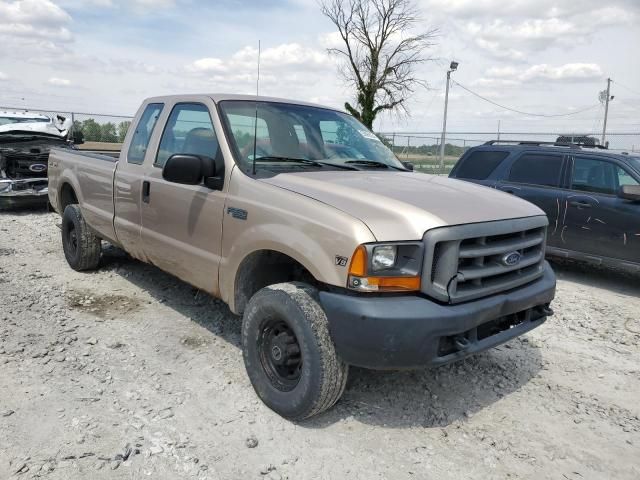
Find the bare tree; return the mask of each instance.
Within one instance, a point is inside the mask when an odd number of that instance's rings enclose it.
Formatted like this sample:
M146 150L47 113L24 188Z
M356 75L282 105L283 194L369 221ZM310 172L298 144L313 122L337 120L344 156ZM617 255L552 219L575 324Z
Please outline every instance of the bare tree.
M329 53L337 55L345 60L342 72L346 79L355 86L357 93L357 103L355 107L345 102L345 109L370 128L379 112L400 109L407 111L405 102L417 86L426 86L426 83L415 76L415 67L429 59L423 52L434 45L434 39L438 33L437 29L430 29L423 33L412 33L415 27L419 25L421 19L412 0L321 0L321 12L334 23L344 44L343 48L328 48Z

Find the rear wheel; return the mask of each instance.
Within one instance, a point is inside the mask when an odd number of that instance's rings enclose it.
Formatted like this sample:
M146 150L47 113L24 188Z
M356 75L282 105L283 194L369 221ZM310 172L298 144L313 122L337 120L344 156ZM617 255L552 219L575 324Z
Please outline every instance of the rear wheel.
M77 204L67 205L64 211L62 219L62 241L65 257L68 263L74 270L79 271L94 269L98 266L101 252L101 240L89 228L83 218L81 213L80 208Z
M327 317L316 299L317 291L303 283L283 283L265 287L252 297L244 313L242 329L243 353L246 369L255 391L267 406L283 417L294 420L301 420L323 412L335 404L343 393L348 375L348 366L338 358L329 333Z

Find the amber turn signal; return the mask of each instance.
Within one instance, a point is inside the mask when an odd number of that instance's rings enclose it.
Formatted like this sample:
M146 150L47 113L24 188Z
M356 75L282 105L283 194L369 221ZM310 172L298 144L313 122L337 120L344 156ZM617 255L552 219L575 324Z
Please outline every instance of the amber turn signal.
M356 249L352 257L349 269L349 275L360 276L365 276L367 268L367 253L366 249L363 245L359 245Z

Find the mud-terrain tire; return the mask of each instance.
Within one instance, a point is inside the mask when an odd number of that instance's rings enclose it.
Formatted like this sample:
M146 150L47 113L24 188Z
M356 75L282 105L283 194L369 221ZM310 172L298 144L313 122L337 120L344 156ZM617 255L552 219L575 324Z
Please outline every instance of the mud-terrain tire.
M272 285L259 290L250 300L243 315L242 330L243 357L248 375L256 393L267 406L280 415L290 420L299 421L318 414L332 407L341 397L347 381L348 367L337 355L329 333L328 319L317 299L317 290L306 284L293 282Z
M99 264L101 252L101 239L92 232L87 225L82 216L80 208L77 204L71 204L65 208L62 219L62 241L65 257L70 267L77 271L81 271L95 269Z

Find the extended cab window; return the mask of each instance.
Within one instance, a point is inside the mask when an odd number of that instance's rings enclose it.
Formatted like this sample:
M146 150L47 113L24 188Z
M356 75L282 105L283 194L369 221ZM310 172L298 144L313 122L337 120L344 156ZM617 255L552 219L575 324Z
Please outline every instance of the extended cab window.
M154 165L162 168L169 157L175 154L188 154L201 155L214 158L218 155L219 145L208 109L204 104L188 103L184 103L175 105L169 117L161 138L160 144Z
M455 173L456 178L479 180L486 180L495 169L509 154L509 152L503 151L474 151L464 158L458 166Z
M560 183L563 156L559 155L539 154L524 154L514 162L511 168L508 179L510 182L554 187L558 187Z
M127 159L128 163L141 164L143 163L150 139L159 116L164 105L160 103L152 103L146 107L136 127L127 155Z
M572 189L587 192L615 195L621 185L637 185L638 183L623 169L613 163L602 160L577 156L574 160L572 176Z

